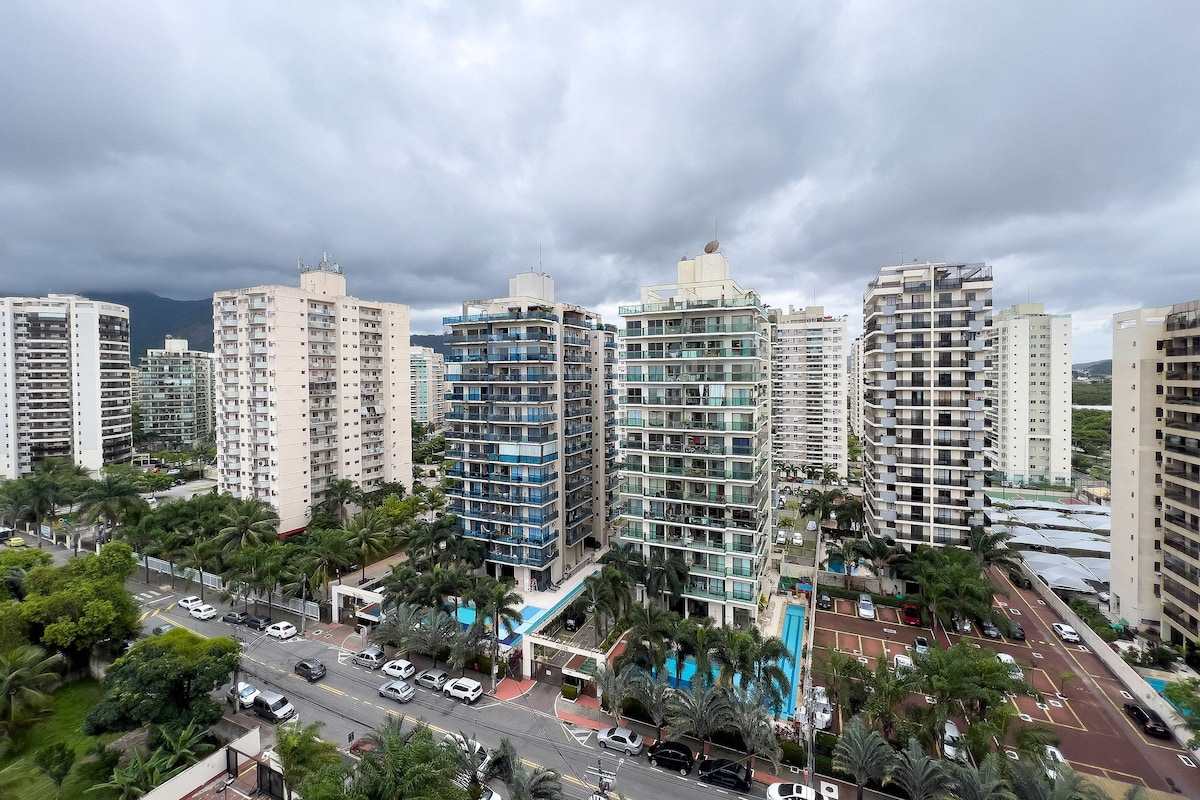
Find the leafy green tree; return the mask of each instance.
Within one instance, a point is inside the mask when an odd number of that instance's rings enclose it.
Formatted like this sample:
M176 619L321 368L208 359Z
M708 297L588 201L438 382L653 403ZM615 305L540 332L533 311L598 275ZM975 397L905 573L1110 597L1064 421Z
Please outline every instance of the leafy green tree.
M160 725L168 732L184 729L190 721L206 727L221 717L223 708L209 696L213 691L230 680L240 657L240 645L229 638L204 639L180 627L165 634L142 640L110 666L104 680L106 695L90 712L85 723L85 732L92 733L128 730L146 724Z
M895 759L891 749L877 731L867 728L859 717L853 717L844 730L835 747L832 758L832 764L835 770L852 777L857 789L857 800L863 800L864 788L867 783L881 783L891 772Z
M55 798L61 795L62 784L73 767L76 756L75 751L59 740L37 751L34 756L34 765L55 784Z
M1164 689L1164 697L1181 710L1184 721L1192 735L1188 743L1189 748L1200 747L1200 678L1190 678L1185 680L1170 682Z
M324 723L315 722L305 726L281 726L276 733L276 751L279 755L285 784L294 789L326 768L341 764L341 758L336 744L320 739L320 731Z

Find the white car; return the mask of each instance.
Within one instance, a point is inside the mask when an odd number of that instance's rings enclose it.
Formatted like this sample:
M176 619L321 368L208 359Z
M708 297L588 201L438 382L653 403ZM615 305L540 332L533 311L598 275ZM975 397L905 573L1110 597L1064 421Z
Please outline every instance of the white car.
M817 529L817 521L811 520L807 523L806 530L810 532L815 532Z
M910 672L914 670L914 663L912 658L906 654L902 653L896 653L893 658L893 670L897 675L901 675Z
M189 613L191 617L202 620L212 619L217 616L217 611L214 606L207 604L203 604L190 609Z
M189 611L195 608L205 604L203 600L197 596L189 596L182 599L178 602L179 607Z
M943 745L943 752L946 759L951 760L964 760L966 753L965 748L960 748L960 743L961 737L960 732L955 722L951 720L947 720L944 726Z
M1020 666L1011 655L1004 653L999 653L995 656L999 662L1006 665L1010 677L1015 681L1019 681L1024 680L1024 673Z
M1064 642L1077 643L1081 641L1079 634L1073 627L1064 623L1053 623L1052 628L1058 637Z
M267 627L266 632L269 636L282 640L290 639L298 633L297 628L289 622L278 622Z
M483 692L482 684L478 681L467 677L461 677L450 681L443 687L443 692L447 697L460 700L469 704L476 702L481 696Z
M913 648L914 652L917 656L927 655L929 651L929 643L927 638L923 636L917 636L914 640Z
M821 730L825 730L830 727L832 720L832 707L826 702L822 702L818 701L814 703L813 714L813 724L816 729Z
M774 783L767 786L767 794L768 800L818 800L816 792L813 788L799 783Z
M1047 744L1044 749L1044 753L1043 764L1046 775L1052 781L1056 780L1058 769L1063 766L1067 766L1068 764L1062 752L1056 747Z
M859 618L873 620L877 617L871 596L865 593L861 593L858 598L857 611Z
M619 727L615 728L606 728L597 732L597 742L602 749L611 749L623 751L630 757L636 756L641 753L644 743L641 735L627 728Z
M415 673L415 666L409 661L402 659L396 659L386 663L381 670L390 677L406 680L412 677Z
M227 693L227 698L231 703L236 698L241 707L248 708L252 706L254 700L260 693L258 689L251 684L243 682L239 682L236 687L231 686Z
M779 545L784 545L787 541L787 534L785 530L781 529L777 531L775 539L775 543Z
M795 531L792 535L792 544L795 546L802 546L804 541L803 532L799 531Z

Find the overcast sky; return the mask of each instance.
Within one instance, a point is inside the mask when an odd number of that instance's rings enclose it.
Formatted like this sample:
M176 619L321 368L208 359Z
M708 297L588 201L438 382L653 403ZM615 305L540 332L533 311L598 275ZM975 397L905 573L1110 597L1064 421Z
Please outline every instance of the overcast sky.
M0 294L144 289L180 300L262 283L296 283L296 259L316 263L327 250L344 266L352 295L411 304L414 333L437 333L462 299L503 296L511 274L539 267L555 277L559 299L598 309L614 322L617 303L637 299L639 285L672 282L679 257L699 253L716 232L737 281L776 306L821 304L860 327L862 293L879 266L903 259L981 261L994 265L996 308L1030 300L1074 317L1076 362L1109 357L1113 311L1200 298L1200 3L623 2L225 3L9 3L3 13L0 146Z

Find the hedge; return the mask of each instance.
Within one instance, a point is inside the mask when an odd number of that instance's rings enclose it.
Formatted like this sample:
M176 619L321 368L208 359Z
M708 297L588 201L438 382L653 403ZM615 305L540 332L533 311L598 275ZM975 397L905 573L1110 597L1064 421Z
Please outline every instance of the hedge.
M800 768L807 768L807 758L804 748L798 743L788 740L782 740L780 743L782 754L780 763Z
M905 595L902 599L892 595L884 595L869 593L875 605L898 607L906 603L920 603L917 595ZM817 590L826 592L832 597L839 597L844 599L857 600L862 592L837 586L831 586L819 583Z
M568 700L575 700L578 695L578 687L572 684L563 684L561 687L561 695Z

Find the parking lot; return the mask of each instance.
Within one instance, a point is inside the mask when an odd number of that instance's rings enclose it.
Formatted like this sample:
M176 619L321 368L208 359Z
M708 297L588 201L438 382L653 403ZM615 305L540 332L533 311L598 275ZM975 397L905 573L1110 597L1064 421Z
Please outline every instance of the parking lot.
M816 612L814 650L818 662L833 646L853 654L871 671L880 657L890 662L896 653L910 653L914 639L920 635L944 647L961 640L1011 656L1025 669L1026 679L1044 695L1041 701L1024 694L1012 699L1024 721L1050 725L1061 737L1060 748L1071 765L1079 771L1170 792L1169 778L1189 797L1200 797L1200 772L1186 751L1172 741L1147 738L1122 711L1122 704L1134 699L1087 647L1061 642L1050 627L1061 619L1031 590L1019 589L997 570L991 577L1008 595L995 598L998 609L1025 629L1026 641L986 639L976 630L967 635L947 634L939 625L935 631L901 624L899 608L876 606L876 620L859 619L854 601L834 597L834 609ZM914 697L913 702L926 702L924 698Z

